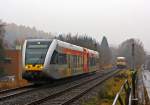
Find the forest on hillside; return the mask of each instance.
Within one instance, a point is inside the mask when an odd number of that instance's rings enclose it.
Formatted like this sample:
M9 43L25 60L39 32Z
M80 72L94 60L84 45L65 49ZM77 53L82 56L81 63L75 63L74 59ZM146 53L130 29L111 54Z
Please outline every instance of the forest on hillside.
M123 56L127 58L128 64L130 66L131 66L132 54L131 56L132 43L136 44L135 45L135 62L137 66L141 65L144 62L146 53L145 52L144 47L141 41L137 39L132 38L124 41L117 47L113 47L109 45L109 42L107 42L107 38L104 36L101 42L99 42L95 39L86 34L75 34L75 35L71 33L56 35L51 34L53 33L47 33L43 31L38 30L34 27L32 28L27 26L21 25L17 25L13 23L10 24L0 21L1 27L1 42L0 40L1 49L14 49L16 45L22 45L24 39L31 38L54 38L70 43L87 48L98 51L100 55L100 60L99 60L101 65L108 65L114 63L117 56ZM102 36L98 36L99 39Z
M23 41L24 39L33 38L51 38L53 37L51 33L46 32L39 30L38 30L34 27L30 27L23 25L18 25L14 23L6 23L1 21L4 25L5 31L4 44L5 48L9 48L11 49L15 48L15 45L16 41Z

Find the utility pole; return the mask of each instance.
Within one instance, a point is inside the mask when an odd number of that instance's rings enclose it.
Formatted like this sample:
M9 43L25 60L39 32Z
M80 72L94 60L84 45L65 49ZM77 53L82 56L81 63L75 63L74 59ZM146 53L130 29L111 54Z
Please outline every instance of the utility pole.
M135 45L133 40L132 47L132 69L134 72L135 68Z
M138 99L136 97L136 75L137 71L135 69L135 46L134 41L133 39L132 48L132 88L133 92L132 90L133 94L132 92L133 96L133 99L132 100L133 104L131 105L137 105Z

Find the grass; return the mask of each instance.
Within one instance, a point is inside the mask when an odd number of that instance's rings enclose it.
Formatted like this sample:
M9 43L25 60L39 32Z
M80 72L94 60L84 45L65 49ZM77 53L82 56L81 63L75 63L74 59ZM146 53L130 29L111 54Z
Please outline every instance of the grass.
M114 99L117 93L120 89L121 87L124 83L127 78L130 82L131 81L131 77L130 72L129 70L124 70L119 73L119 74L112 78L106 81L103 85L103 86L100 87L98 95L93 97L93 98L90 99L86 102L82 103L82 105L112 105ZM122 93L123 99L125 95L125 94L126 93Z
M26 80L19 80L17 81L1 81L0 84L0 90L13 88L20 87L24 86L28 84Z

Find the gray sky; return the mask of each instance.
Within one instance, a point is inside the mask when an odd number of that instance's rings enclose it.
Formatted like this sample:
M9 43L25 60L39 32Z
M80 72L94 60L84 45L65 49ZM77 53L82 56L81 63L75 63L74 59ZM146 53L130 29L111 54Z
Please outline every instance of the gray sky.
M141 40L144 44L145 48L150 51L150 35L149 37L150 31L150 0L0 0L0 18L4 21L9 23L13 22L19 25L22 24L28 26L34 26L38 29L43 30L47 32L58 33L69 33L67 32L76 33L85 33L95 38L99 41L101 41L103 34L107 37L110 44L117 45L128 38L137 38Z

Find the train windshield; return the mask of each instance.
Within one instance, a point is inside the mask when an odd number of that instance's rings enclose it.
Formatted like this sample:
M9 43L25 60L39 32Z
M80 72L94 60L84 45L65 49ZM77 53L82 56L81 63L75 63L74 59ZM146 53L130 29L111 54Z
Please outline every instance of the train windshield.
M34 42L27 42L26 48L25 63L26 64L34 64L32 65L40 64L44 64L45 58L46 55L49 47L51 43L50 41L38 41Z
M117 62L125 62L125 59L117 59Z

